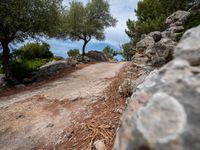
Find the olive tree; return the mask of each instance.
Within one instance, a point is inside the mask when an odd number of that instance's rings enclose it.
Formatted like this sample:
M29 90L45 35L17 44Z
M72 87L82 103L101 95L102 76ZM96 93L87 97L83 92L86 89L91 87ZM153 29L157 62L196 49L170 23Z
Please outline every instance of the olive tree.
M105 28L113 26L116 24L117 20L111 16L109 9L109 3L105 0L91 0L85 5L83 5L83 3L75 1L70 2L70 6L66 11L64 18L65 21L63 25L63 29L62 36L70 39L73 41L77 40L78 41L82 40L84 43L82 49L82 56L86 55L85 54L85 50L86 46L91 39L93 38L99 40L104 40L105 38L104 32Z
M55 34L59 28L58 26L61 18L60 16L62 11L61 3L62 5L62 0L1 0L0 5L0 42L2 46L3 50L3 68L7 79L15 83L17 82L15 78L14 78L10 69L10 53L9 44L15 42L23 41L29 37L43 36L46 35L51 36L55 36Z

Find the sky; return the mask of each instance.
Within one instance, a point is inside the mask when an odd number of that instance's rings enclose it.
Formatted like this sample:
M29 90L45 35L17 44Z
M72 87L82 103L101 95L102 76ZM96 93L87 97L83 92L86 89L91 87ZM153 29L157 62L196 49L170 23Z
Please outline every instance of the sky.
M106 29L105 32L106 39L103 41L98 41L94 39L91 40L88 44L85 51L92 50L102 51L103 48L107 46L111 46L112 48L116 50L120 50L120 45L125 44L123 43L129 42L129 39L125 32L126 27L127 29L126 23L128 19L136 19L136 17L134 11L136 9L138 0L108 0L108 1L110 5L110 11L112 16L118 20L117 24L115 27L111 27ZM65 58L68 57L67 52L68 50L76 48L80 50L82 49L83 42L81 41L60 40L56 39L43 39L42 38L43 42L47 42L50 46L50 50L52 51L55 56L61 56ZM28 42L34 42L32 41L26 41L23 43L18 43L14 45L13 46L14 49L21 47L23 45ZM63 4L67 6L72 0L63 0ZM85 4L89 1L87 0L76 0L82 2Z
M118 50L120 49L120 45L129 41L129 39L125 32L126 26L126 22L129 18L132 19L136 19L134 11L136 9L138 0L108 0L108 1L110 5L110 11L113 17L115 17L118 21L116 26L106 29L105 32L106 37L105 41L98 41L94 39L91 40L88 44L86 48L86 51L91 50L96 50L101 51L104 47L108 45ZM83 42L81 41L76 41L64 40L50 39L46 41L50 44L51 48L51 51L55 54L53 55L67 57L67 51L70 49L77 48L81 50ZM64 5L68 5L71 0L64 0ZM88 0L78 0L86 4Z

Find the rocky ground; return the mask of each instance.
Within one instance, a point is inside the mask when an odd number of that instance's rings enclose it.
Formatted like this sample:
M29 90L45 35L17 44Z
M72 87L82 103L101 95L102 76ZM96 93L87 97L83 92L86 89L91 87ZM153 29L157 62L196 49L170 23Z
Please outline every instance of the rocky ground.
M96 135L94 138L88 137L85 142L79 138L85 137L93 132L89 131L96 123L99 123L100 115L105 117L104 122L100 122L100 127L106 131L96 132L96 134L101 134L105 135L101 139L109 138L110 143L105 142L106 146L112 145L114 141L114 136L119 123L119 119L125 105L125 102L123 98L119 99L111 98L117 93L120 80L125 76L127 69L124 71L120 70L128 63L97 63L76 71L65 77L60 78L41 85L34 88L22 91L13 95L0 93L5 96L0 96L0 149L8 150L21 149L19 150L36 149L74 149L74 145L80 148L93 146L94 140L98 139L99 135ZM86 133L79 134L81 130L76 129L81 128L84 123L92 127L85 128L88 130L82 130ZM109 126L105 121L113 122L113 124ZM81 143L76 143L78 138ZM121 71L121 77L117 74ZM103 125L107 125L104 128Z

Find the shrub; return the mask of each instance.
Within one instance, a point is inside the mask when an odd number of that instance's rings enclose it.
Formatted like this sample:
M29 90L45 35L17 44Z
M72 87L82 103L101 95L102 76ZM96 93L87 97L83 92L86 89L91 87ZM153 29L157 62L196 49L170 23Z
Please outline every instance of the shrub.
M187 19L184 24L185 30L188 30L189 29L197 26L200 25L200 13L198 10L197 12L191 13L189 17Z
M64 60L64 58L60 56L55 56L54 55L53 60L57 61Z
M47 63L50 60L46 59L42 59L30 60L25 60L19 59L16 61L11 63L11 68L14 75L20 82L22 82L24 78L30 77L30 76L32 72L37 70L38 69L43 65Z
M80 53L78 49L72 49L67 52L67 53L69 57L73 57L74 58L79 56L80 54Z
M46 43L41 43L43 44L37 43L29 43L25 45L15 52L16 56L17 56L22 59L28 60L39 59L45 59L52 58L53 56L52 52L49 50L50 46Z

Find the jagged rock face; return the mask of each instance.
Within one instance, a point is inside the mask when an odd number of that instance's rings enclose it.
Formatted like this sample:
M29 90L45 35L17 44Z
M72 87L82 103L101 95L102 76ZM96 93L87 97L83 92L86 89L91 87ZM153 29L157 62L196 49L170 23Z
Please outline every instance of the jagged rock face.
M199 52L198 43L194 43L192 39L195 37L195 41L200 41L199 27L197 27L188 31L185 35L175 51L175 53L178 49L181 55L180 48L185 48L183 52L185 57L175 54L175 59L160 69L152 72L149 76L144 79L143 83L138 86L134 92L128 104L128 107L122 117L122 123L117 135L114 147L114 150L143 150L141 149L150 150L199 150L200 148L200 109L200 64L197 66L191 66L194 64L190 61L200 58L198 54L194 59L193 53Z
M136 44L136 48L138 53L144 53L146 49L150 46L154 45L155 41L154 41L153 37L149 36L146 36L145 38L140 41Z
M147 63L150 64L155 67L160 67L167 63L167 62L173 58L173 51L174 47L176 44L176 37L177 33L184 31L183 23L188 16L189 16L190 12L184 11L178 11L174 13L166 19L167 29L164 31L163 32L157 31L152 32L147 35L143 35L143 36L140 41L136 44L136 48L138 53L145 54L145 55L148 59Z
M175 57L188 60L191 64L192 65L200 65L200 26L197 27L192 29L186 32L183 36L181 41L176 48L174 54Z
M167 25L173 24L177 22L184 22L184 21L187 17L189 14L190 13L186 11L182 11L181 10L177 11L168 17L165 22Z
M166 38L161 39L159 42L158 42L153 45L154 46L149 46L146 51L146 53L145 53L147 57L151 60L153 66L155 66L159 67L158 65L162 66L163 65L170 60L172 60L173 56L173 50L176 44L175 42L170 39Z

